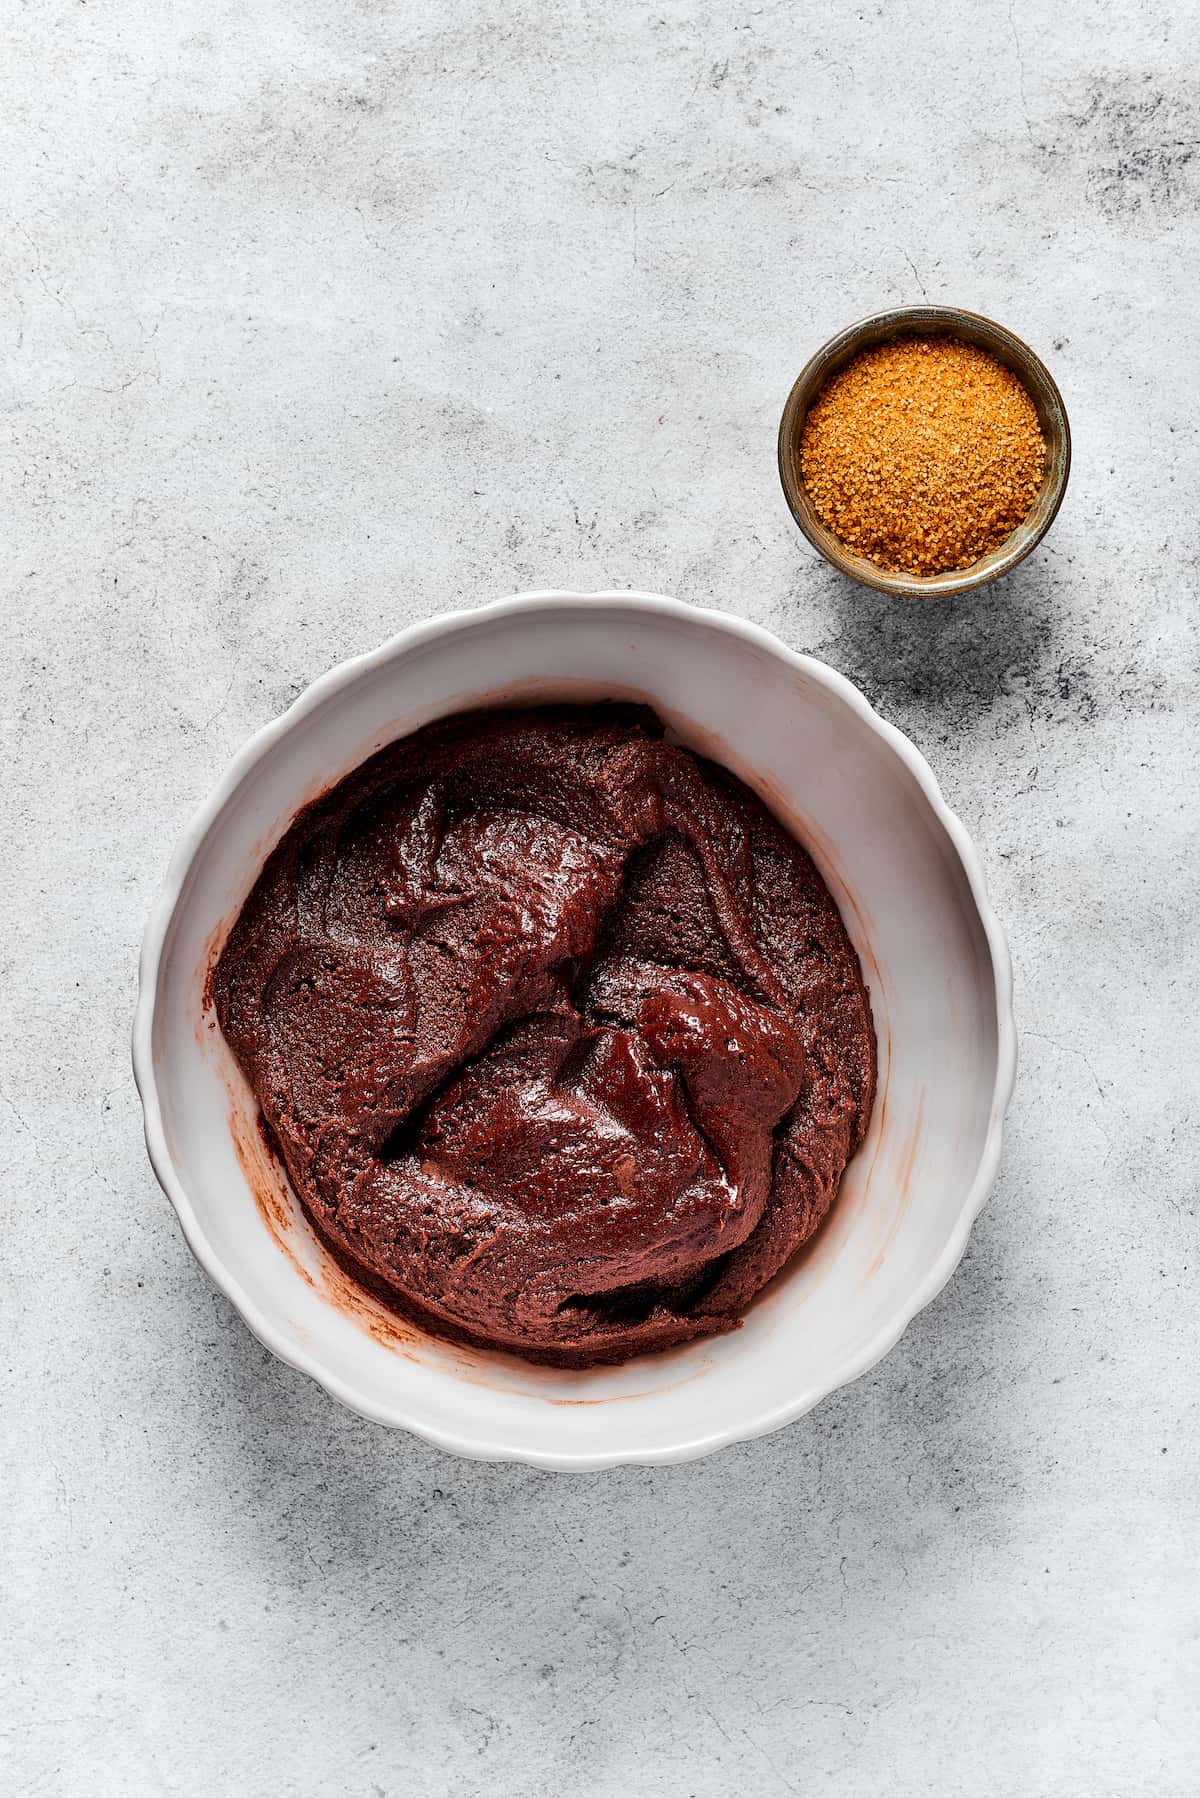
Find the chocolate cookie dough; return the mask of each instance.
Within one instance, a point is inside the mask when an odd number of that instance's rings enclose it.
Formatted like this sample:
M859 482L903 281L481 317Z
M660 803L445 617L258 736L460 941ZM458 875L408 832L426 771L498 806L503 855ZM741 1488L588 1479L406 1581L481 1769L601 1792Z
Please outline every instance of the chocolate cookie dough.
M875 1039L860 970L835 906L812 861L749 790L721 767L665 742L658 719L640 707L475 712L449 717L382 751L297 817L264 868L223 949L212 983L220 1024L250 1082L310 1220L344 1264L399 1309L442 1334L563 1366L610 1362L735 1327L747 1303L816 1229L868 1124L875 1082Z

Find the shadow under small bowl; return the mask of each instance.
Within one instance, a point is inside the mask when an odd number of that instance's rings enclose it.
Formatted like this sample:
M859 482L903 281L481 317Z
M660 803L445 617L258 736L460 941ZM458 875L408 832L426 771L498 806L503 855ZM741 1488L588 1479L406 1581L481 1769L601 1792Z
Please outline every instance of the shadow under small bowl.
M826 343L806 364L790 393L781 419L778 448L780 477L791 513L805 536L834 567L858 583L900 597L923 598L962 594L984 586L1010 571L1036 547L1055 518L1066 489L1071 459L1070 429L1060 391L1042 361L1022 340L995 322L973 312L953 307L925 305L890 309L850 325ZM950 336L987 351L1017 375L1034 403L1048 451L1041 485L1029 513L1001 544L968 567L924 577L884 569L848 548L822 521L804 483L801 465L801 446L807 412L826 383L864 349L899 337Z

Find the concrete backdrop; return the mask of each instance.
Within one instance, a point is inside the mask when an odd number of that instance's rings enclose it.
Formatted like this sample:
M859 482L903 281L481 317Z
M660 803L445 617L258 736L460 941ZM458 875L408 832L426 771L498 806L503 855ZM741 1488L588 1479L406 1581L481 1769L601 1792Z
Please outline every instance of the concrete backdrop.
M1166 0L703 4L329 0L25 0L0 25L4 760L0 791L0 1160L3 1194L2 1791L20 1794L596 1794L1181 1798L1200 1790L1197 1510L1197 595L1200 14ZM177 834L234 749L324 669L421 616L533 585L650 587L754 617L848 673L923 748L978 843L1015 953L1023 1060L1001 1177L958 1276L879 1369L783 1434L682 1469L569 1478L463 1463L358 1421L264 1353L196 1270L146 1164L126 1051L141 925ZM805 355L850 317L920 296L974 305L1029 337L1059 376L1075 428L1075 477L1051 539L1013 578L975 601L903 608L845 584L811 556L784 511L773 464L777 412Z

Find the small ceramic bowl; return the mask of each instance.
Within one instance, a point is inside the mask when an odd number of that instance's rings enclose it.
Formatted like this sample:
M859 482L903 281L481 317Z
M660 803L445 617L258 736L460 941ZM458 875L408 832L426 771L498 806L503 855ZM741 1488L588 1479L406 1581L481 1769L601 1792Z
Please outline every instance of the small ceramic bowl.
M984 586L1010 571L1034 549L1052 524L1066 490L1071 458L1070 428L1060 391L1045 366L1027 344L1000 325L980 315L955 307L924 305L890 309L850 325L827 342L805 366L789 394L781 420L778 443L779 474L791 513L808 540L833 566L860 584L901 597L922 598L961 594ZM865 348L899 336L950 335L988 351L1020 378L1035 406L1048 451L1041 485L1030 512L1003 543L969 567L927 577L889 572L847 548L825 525L810 498L801 473L801 444L807 411L828 380Z
M1010 967L1002 933L986 901L979 860L921 756L843 677L739 619L650 595L541 593L437 618L328 673L243 748L180 842L144 939L133 1049L151 1161L200 1263L267 1347L367 1418L406 1428L457 1454L571 1470L678 1461L778 1428L875 1364L957 1265L998 1164L1002 1119L1016 1070ZM831 1215L809 1247L753 1302L739 1331L611 1368L580 1372L535 1367L511 1356L450 1345L397 1320L354 1286L320 1248L257 1129L257 1108L213 1018L206 991L211 965L267 854L300 808L381 746L441 715L474 705L633 696L654 705L675 737L724 763L749 782L813 853L845 917L870 989L880 1055L878 1095L868 1138L850 1165Z

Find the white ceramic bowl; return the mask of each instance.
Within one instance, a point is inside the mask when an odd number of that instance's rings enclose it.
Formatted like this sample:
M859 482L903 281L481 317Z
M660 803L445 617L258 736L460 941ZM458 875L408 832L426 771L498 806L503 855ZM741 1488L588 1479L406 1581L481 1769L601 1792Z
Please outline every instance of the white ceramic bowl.
M739 619L649 595L536 593L428 621L327 674L244 747L181 841L145 935L133 1048L151 1161L199 1261L263 1343L357 1412L461 1454L568 1470L684 1460L785 1425L878 1361L956 1267L996 1169L1016 1058L1008 949L987 903L979 860L921 756L843 677ZM512 1357L454 1347L397 1322L358 1292L319 1248L256 1131L254 1102L205 1003L206 974L267 853L301 806L384 744L445 713L481 703L636 695L655 706L674 736L727 764L760 793L812 852L840 906L870 987L881 1059L871 1133L848 1170L833 1213L810 1247L756 1299L738 1332L588 1373L536 1368Z

